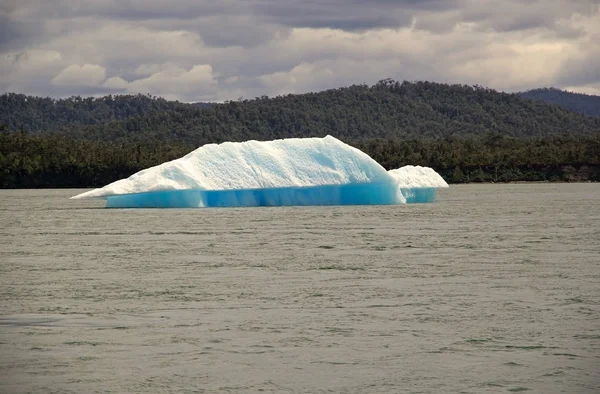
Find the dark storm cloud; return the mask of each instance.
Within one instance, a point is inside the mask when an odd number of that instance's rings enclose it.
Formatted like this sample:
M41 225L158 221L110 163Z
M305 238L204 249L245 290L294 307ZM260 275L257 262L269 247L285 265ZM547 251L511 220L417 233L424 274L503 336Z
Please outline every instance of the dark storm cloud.
M452 9L461 2L449 0L402 0L398 1L386 0L363 1L351 0L300 1L294 0L257 0L207 1L184 0L175 2L163 0L124 0L120 1L108 0L84 1L60 0L52 2L52 12L48 14L48 7L44 7L44 13L48 15L59 15L72 17L85 16L107 17L111 19L143 20L162 19L191 20L217 16L223 19L234 16L251 16L256 22L268 22L291 27L323 27L355 29L401 26L408 22L414 12L423 10L438 11Z
M241 11L240 7L233 8L227 7L223 1L202 1L186 0L178 1L156 0L50 0L46 1L24 0L15 7L19 10L26 10L27 15L37 15L44 18L102 17L109 19L125 19L136 20L159 19L192 19L200 16L211 15L224 15Z
M331 28L351 31L377 28L390 27L394 28L409 25L412 17L411 11L400 8L393 8L381 6L376 3L348 4L338 0L327 2L296 2L284 1L274 4L262 2L258 2L252 7L255 17L276 24L292 27Z
M374 0L367 2L360 0L351 0L349 1L342 1L340 2L361 5L366 4L374 6L404 7L415 9L442 10L453 9L466 3L464 0Z
M233 15L225 18L220 16L206 16L195 19L178 20L168 19L151 20L146 22L145 26L160 30L166 31L175 29L188 31L198 33L204 43L209 46L214 47L226 47L231 46L252 47L270 40L277 34L284 37L288 32L289 28L277 25L266 23L257 23L251 16L243 15L241 16Z
M425 10L434 12L443 11L455 8L461 2L456 0L374 0L370 1L352 0L306 1L285 0L279 1L263 1L257 0L253 2L252 10L257 17L271 22L293 27L331 28L351 31L378 28L397 28L409 26L413 17L417 12Z
M36 38L43 36L44 30L43 24L39 19L27 20L18 20L15 15L16 8L16 4L9 7L8 4L0 5L0 51L5 51L18 48L22 48L35 42Z
M11 49L21 47L26 45L28 41L27 39L33 32L29 31L21 24L14 21L10 16L11 15L0 14L0 51L10 50Z

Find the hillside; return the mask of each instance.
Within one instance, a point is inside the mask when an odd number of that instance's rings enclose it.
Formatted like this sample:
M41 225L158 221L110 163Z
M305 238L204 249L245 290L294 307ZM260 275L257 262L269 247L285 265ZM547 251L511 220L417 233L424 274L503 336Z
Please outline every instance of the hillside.
M600 117L600 96L590 95L565 91L554 88L542 88L527 91L518 94L523 98L541 101L550 104L558 105L570 110L589 116Z
M145 96L109 96L98 99L71 98L54 103L51 99L28 98L14 106L14 96L4 95L0 111L0 124L7 124L9 129L17 130L21 128L39 132L57 132L78 139L141 141L152 139L183 142L198 146L204 143L253 139L267 140L276 138L322 136L329 134L347 140L375 138L443 138L451 136L481 135L487 132L516 137L558 135L563 133L588 135L600 129L600 119L586 117L559 107L480 87L419 82L414 83L385 80L373 86L357 85L315 93L230 102L201 108L193 104L186 104Z
M565 181L600 181L600 118L589 117L560 107L476 86L449 85L426 82L399 82L384 80L373 86L357 85L315 93L229 102L221 104L187 104L146 96L109 96L98 99L71 98L64 100L44 99L12 94L2 96L0 111L0 187L82 187L101 186L145 168L179 157L204 144L218 142L332 135L364 151L388 169L410 164L432 167L450 182Z
M186 104L175 101L168 101L162 98L145 95L111 95L98 98L91 97L83 98L79 96L75 96L63 99L55 99L48 97L39 97L13 93L0 94L0 125L7 125L9 129L22 129L32 132L43 132L67 130L83 126L98 125L113 121L123 120L136 116L142 116L154 112L176 112L191 108L205 108L211 105L207 103Z

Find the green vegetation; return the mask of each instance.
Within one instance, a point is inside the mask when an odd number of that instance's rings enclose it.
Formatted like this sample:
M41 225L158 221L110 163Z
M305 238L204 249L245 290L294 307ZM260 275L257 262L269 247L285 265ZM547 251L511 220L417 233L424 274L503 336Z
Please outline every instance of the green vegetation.
M540 89L534 89L526 92L520 93L521 97L529 99L542 101L550 104L554 104L588 116L600 117L600 97L598 96L569 92L554 88L542 88Z
M237 101L220 104L188 104L147 96L109 96L95 99L74 97L62 100L7 94L0 96L0 177L1 188L34 187L82 187L101 186L145 168L179 157L204 144L218 142L332 135L366 152L388 169L410 164L434 167L449 183L476 182L600 180L600 118L589 117L555 106L479 87L421 82L412 83L384 80L373 86L358 85L316 93Z
M162 98L142 95L129 95L107 96L99 98L74 96L66 99L55 99L47 97L35 97L13 93L0 94L0 125L5 125L10 129L18 130L22 129L33 132L47 132L66 131L79 129L83 126L96 126L115 121L123 120L152 113L170 112L181 112L191 108L200 108L210 105L205 103L187 104L174 101L168 101Z

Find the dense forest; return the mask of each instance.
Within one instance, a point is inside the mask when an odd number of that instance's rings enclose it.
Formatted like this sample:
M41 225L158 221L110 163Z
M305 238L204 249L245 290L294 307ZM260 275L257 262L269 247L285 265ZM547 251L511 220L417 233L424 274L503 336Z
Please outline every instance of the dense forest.
M267 140L277 138L333 135L339 138L437 138L455 135L479 135L486 132L498 133L509 136L539 136L564 133L587 134L600 129L600 119L587 117L562 108L477 86L451 85L423 82L414 83L385 80L373 86L357 85L315 93L257 98L253 100L234 101L203 108L193 104L185 104L147 96L109 96L97 99L74 97L63 100L44 99L11 94L3 95L0 107L0 124L6 124L10 130L22 130L37 132L56 132L78 139L141 141L152 139L183 142L198 146L209 142L238 141L250 139Z
M0 125L5 125L10 129L23 129L28 131L37 132L57 131L73 129L88 125L99 125L113 121L124 120L134 116L142 116L151 112L184 111L193 105L178 102L168 101L162 98L145 95L111 95L99 98L74 96L66 99L55 99L48 97L36 97L13 93L0 94Z
M535 89L518 94L524 98L542 101L551 104L559 105L567 109L590 116L600 117L600 97L598 96L584 94L565 91L554 88L543 88L539 89Z
M89 98L74 97L60 100L12 94L2 95L0 99L0 187L84 187L99 186L127 176L141 169L179 157L204 144L218 142L332 135L366 152L388 169L408 164L431 166L450 182L560 181L600 180L600 118L589 117L560 107L477 86L449 85L426 82L400 82L384 80L372 86L357 85L315 93L260 98L215 104L187 104L144 95Z

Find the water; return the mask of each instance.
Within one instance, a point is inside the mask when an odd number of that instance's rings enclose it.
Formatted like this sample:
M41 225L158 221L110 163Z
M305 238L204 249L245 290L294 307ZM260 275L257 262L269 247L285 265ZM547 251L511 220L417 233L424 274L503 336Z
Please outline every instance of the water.
M417 205L170 210L101 210L102 201L66 199L80 190L0 191L0 392L197 392L392 393L487 392L592 393L600 391L600 184L530 184L522 185L464 185L441 190L438 202Z

